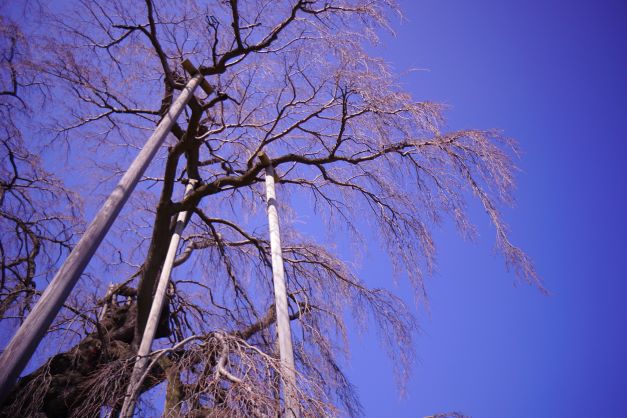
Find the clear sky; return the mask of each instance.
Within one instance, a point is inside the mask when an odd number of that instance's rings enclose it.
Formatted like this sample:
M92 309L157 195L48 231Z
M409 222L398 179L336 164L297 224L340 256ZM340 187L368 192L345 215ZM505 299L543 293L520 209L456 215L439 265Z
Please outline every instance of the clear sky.
M475 418L627 417L627 220L627 205L624 162L627 158L627 0L532 0L520 1L488 0L400 0L407 20L375 52L384 56L402 76L403 85L419 100L430 100L450 105L447 115L450 128L498 128L518 141L523 152L519 162L517 206L505 213L512 230L512 240L533 258L550 296L517 281L494 250L495 234L478 205L469 207L481 233L476 242L463 241L448 224L437 231L438 270L427 282L430 305L415 308L422 328L415 345L417 359L403 399L399 398L390 362L373 335L351 335L352 360L347 369L359 392L367 417L420 418L440 412L458 411ZM372 286L391 285L389 264L383 255L373 249L363 263L363 276ZM414 301L407 286L401 282L396 289L411 305Z
M438 234L439 270L428 282L430 309L418 308L422 331L416 341L417 362L404 399L399 400L389 362L372 337L354 336L350 375L358 387L368 417L423 417L437 412L458 411L477 418L508 417L627 417L626 377L627 373L627 211L625 163L627 147L627 3L623 0L529 0L522 2L491 0L402 0L407 20L399 29L396 38L386 38L385 47L378 51L400 72L413 68L426 69L406 75L402 80L417 99L429 99L451 105L447 112L450 128L499 128L519 141L523 152L519 165L517 207L506 212L515 242L531 255L551 294L547 297L526 285L514 286L515 279L493 250L494 234L478 207L472 208L481 231L478 242L464 242L446 225ZM364 267L369 283L378 284L386 273L383 257L374 252Z

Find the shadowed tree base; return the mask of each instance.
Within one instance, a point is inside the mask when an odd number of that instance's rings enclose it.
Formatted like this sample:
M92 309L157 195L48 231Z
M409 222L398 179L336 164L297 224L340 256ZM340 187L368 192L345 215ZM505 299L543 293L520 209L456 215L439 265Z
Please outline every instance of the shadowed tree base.
M35 371L21 378L15 388L9 396L0 414L3 417L30 416L66 417L77 416L79 412L89 408L90 401L88 388L100 378L105 379L104 375L111 371L113 365L120 372L131 365L135 355L132 345L136 319L136 305L134 304L114 306L109 309L106 316L99 325L98 330L88 335L78 344L68 351L54 355L43 365ZM163 369L158 366L152 369L150 376L146 381L142 391L148 390L165 379L166 375ZM166 321L162 320L158 332L158 337L166 337L169 332ZM116 387L119 396L123 396L125 385L121 384ZM125 378L126 374L122 373L120 377Z

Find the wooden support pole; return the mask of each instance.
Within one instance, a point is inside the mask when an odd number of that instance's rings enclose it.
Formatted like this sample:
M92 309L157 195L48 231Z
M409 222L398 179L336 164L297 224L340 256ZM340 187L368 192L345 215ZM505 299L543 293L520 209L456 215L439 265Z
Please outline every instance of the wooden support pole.
M192 76L199 74L199 70L186 58L182 63L183 68ZM200 83L201 88L208 96L212 94L214 90L212 86L208 82L207 80L203 78Z
M179 212L173 235L172 235L166 256L151 307L148 319L137 355L137 357L129 383L123 405L119 416L122 418L129 418L133 416L136 400L141 386L148 362L148 359L159 322L165 300L166 292L182 232L186 224L188 211ZM197 180L189 180L186 188L185 195L186 197L193 189Z
M275 182L275 174L273 166L265 153L261 153L259 157L266 168L265 182L266 186L267 207L272 261L273 279L275 298L277 333L279 349L285 406L285 418L298 418L300 415L298 399L296 393L296 376L289 316L287 294L281 246L278 215L276 203Z
M33 309L0 356L0 406L29 360L93 255L156 153L170 132L172 127L203 78L202 74L196 73L187 84L158 125L156 129L93 220L78 243L71 252Z

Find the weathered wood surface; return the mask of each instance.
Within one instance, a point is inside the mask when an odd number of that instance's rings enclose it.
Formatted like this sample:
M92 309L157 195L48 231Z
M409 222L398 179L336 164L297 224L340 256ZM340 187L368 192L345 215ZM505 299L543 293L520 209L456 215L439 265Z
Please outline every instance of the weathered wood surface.
M277 324L277 333L283 380L283 391L285 403L285 417L296 418L300 416L298 400L295 392L296 384L296 379L293 350L288 308L287 293L281 245L278 214L276 202L275 181L275 174L274 169L266 154L261 154L260 159L266 166L266 173L265 177L267 205L272 261L273 279Z

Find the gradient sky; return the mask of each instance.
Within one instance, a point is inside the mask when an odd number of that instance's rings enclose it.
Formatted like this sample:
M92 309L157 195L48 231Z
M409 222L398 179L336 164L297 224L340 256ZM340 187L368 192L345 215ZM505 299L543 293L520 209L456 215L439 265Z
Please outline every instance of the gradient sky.
M437 101L451 105L447 114L450 128L498 128L519 141L523 151L519 165L517 207L506 211L514 242L530 254L550 293L549 297L524 284L516 286L514 277L494 250L494 232L477 206L471 208L481 233L477 242L465 242L447 225L436 234L439 243L438 272L427 281L431 307L418 309L422 331L416 340L417 360L404 399L399 399L389 361L372 336L353 336L353 355L349 374L358 387L368 417L423 417L437 412L458 411L476 418L509 417L627 417L625 382L627 374L627 208L624 161L627 154L627 3L623 0L578 1L538 0L515 2L491 0L402 0L406 21L378 52L391 62L397 72L420 68L401 79L416 99ZM388 283L385 259L375 252L363 268L370 284ZM408 294L403 284L396 290Z
M400 0L407 20L397 28L397 37L386 36L382 47L373 50L393 64L403 83L416 99L445 103L450 128L498 128L521 144L516 208L504 212L511 227L513 242L529 253L550 292L548 296L516 280L494 249L495 235L479 205L469 206L480 231L477 242L463 241L449 224L436 231L438 247L438 271L426 281L431 305L415 308L422 327L415 344L417 359L404 398L400 399L390 362L373 335L351 335L352 360L347 369L361 396L367 417L419 418L441 412L458 411L475 418L627 417L627 243L627 209L622 162L627 156L627 2L623 0L572 1L545 0L509 1L487 0ZM373 249L363 263L363 278L373 286L389 285L390 265L384 256ZM413 305L409 287L401 282L395 290Z

